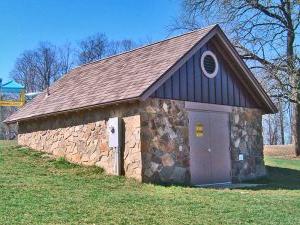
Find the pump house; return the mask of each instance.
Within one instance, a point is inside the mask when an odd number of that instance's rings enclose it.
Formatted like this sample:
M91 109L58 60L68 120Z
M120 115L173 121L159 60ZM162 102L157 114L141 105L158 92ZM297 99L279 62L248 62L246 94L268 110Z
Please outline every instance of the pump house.
M164 183L179 183L191 185L234 182L257 178L266 175L263 156L262 115L268 113L275 113L277 109L218 25L214 25L113 56L75 68L52 85L48 92L43 92L6 120L6 123L19 123L18 144L63 157L72 162L87 165L94 165L104 168L108 174L121 174L143 182Z

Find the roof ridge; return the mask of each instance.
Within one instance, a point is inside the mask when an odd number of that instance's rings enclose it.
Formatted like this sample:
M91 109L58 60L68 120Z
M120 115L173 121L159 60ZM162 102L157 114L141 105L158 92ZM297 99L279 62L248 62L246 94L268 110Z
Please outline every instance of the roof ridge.
M95 64L106 60L133 52L138 50L143 49L150 46L156 45L163 42L171 40L176 38L181 37L194 33L205 30L213 29L215 27L220 26L217 24L213 24L208 26L191 31L173 36L166 39L163 39L147 45L142 46L123 52L113 55L94 61L80 65L77 66L73 68L67 73L62 76L59 80L60 81L64 79L67 79L68 75L73 73L77 71L78 70L82 69L86 66ZM50 86L50 91L54 92L51 90L55 84L58 85L62 82L56 82ZM44 90L40 93L44 93L47 91L45 90Z
M107 60L115 57L133 52L147 47L161 43L167 41L180 37L193 33L194 33L208 29L212 29L217 26L220 26L217 24L213 24L208 26L194 30L184 33L173 36L166 39L164 39L154 42L150 44L144 45L133 49L116 54L106 57L102 58L98 60L82 64L73 68L72 70L78 69L85 66L97 63L101 61Z

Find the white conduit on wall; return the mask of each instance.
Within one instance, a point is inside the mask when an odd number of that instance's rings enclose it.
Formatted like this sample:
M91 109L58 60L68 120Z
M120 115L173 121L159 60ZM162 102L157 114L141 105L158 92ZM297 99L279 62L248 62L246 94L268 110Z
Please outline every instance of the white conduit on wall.
M122 129L121 122L121 118L115 117L114 118L110 118L107 123L108 133L108 140L109 148L113 151L114 157L114 171L115 175L121 175L121 139Z
M115 175L116 175L120 176L121 174L121 162L120 158L121 159L120 155L121 155L120 147L116 147L118 148L114 148L114 159L115 157L114 164L114 169Z

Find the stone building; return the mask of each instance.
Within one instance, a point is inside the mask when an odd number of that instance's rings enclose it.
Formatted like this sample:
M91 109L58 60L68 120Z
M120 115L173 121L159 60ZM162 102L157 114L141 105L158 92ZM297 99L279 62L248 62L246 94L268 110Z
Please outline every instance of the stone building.
M263 114L277 112L276 108L261 86L247 67L218 25L216 25L175 37L75 68L51 86L48 93L44 92L7 119L6 123L19 123L18 144L63 157L72 162L87 165L95 165L104 168L108 174L121 174L143 182L164 183L180 183L194 185L212 183L237 182L265 175L263 152L262 127L261 122ZM118 118L119 125L109 125L110 118ZM111 148L113 137L118 134L116 141L118 148Z

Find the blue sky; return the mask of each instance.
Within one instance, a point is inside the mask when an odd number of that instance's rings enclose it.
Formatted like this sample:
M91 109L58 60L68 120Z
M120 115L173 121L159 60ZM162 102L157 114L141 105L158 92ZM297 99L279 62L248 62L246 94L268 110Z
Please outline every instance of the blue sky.
M40 41L48 41L57 45L61 45L67 42L74 44L78 41L88 36L98 32L103 32L111 39L117 40L127 38L133 39L138 42L148 39L157 40L163 39L169 35L167 27L178 14L180 6L179 0L0 0L0 77L9 80L9 73L12 69L16 59L23 51L35 48Z

